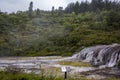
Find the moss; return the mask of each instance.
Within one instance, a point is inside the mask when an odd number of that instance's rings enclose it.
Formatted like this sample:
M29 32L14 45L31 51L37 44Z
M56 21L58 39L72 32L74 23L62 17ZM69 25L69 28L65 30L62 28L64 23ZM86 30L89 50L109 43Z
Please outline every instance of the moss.
M61 61L59 62L58 63L58 64L65 65L73 66L78 67L90 67L92 66L88 63L81 62L73 61L75 62L71 61Z

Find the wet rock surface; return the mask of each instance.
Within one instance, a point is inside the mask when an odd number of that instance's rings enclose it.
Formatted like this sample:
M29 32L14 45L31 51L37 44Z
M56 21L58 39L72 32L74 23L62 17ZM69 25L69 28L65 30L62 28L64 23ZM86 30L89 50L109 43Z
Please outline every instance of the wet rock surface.
M79 61L88 62L90 62L93 66L98 67L99 66L112 67L116 66L118 62L120 59L120 44L113 44L111 45L102 45L90 47L86 48L82 50L78 53L73 56L75 58Z
M45 69L47 71L51 70L53 73L53 69L55 69L55 71L58 71L54 73L58 75L63 75L61 71L61 67L67 66L65 65L61 65L56 62L63 61L70 61L72 60L73 62L74 58L72 57L64 57L56 58L56 57L52 59L53 58L47 57L25 57L23 58L0 58L0 70L6 71L4 70L6 70L13 73L20 72L30 73L39 74L41 73L42 69ZM77 67L70 65L72 66L69 66L71 70L69 73L72 77L73 76L76 74L78 74L75 76L79 77L79 76L83 76L89 79L91 79L91 78L95 80L103 79L107 77L112 76L120 78L120 70L119 70L116 68L103 68L103 67L101 68L97 67L99 68L91 67ZM95 77L96 75L97 77L97 78Z
M50 57L27 57L25 58L0 58L0 68L1 70L5 69L3 70L9 69L9 71L13 71L12 70L16 72L17 71L22 71L28 73L34 73L36 74L41 72L40 68L41 69L45 68L44 69L47 67L53 67L61 69L61 67L67 66L65 65L61 65L56 62L63 61L70 61L74 58L70 57L63 57L54 59L54 56L53 59ZM71 73L79 72L93 70L96 68L92 67L79 67L69 66L71 69ZM60 71L59 73L61 73Z

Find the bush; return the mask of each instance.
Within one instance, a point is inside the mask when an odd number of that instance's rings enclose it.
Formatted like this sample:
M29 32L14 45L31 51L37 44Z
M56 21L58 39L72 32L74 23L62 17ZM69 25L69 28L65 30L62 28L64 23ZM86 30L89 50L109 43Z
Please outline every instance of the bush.
M120 59L118 62L118 66L117 66L120 70Z

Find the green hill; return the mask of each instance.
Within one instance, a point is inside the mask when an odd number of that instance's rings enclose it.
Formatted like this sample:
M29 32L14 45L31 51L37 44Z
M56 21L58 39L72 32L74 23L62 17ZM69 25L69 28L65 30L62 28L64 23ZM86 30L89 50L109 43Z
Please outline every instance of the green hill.
M73 10L73 12L65 12L65 10L49 11L43 11L38 9L32 12L32 16L29 15L30 11L26 11L22 12L23 11L19 11L16 13L12 13L8 14L6 13L0 12L0 56L47 56L58 55L67 56L71 55L80 50L88 46L90 46L104 44L120 43L120 11L117 9L111 9L109 10L105 9L93 11L88 11L80 12L76 14Z

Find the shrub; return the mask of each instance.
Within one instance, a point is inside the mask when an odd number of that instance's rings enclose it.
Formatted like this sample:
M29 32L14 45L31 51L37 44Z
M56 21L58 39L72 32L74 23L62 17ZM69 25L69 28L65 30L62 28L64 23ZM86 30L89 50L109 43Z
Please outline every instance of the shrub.
M120 70L120 59L118 62L118 66L117 66Z

